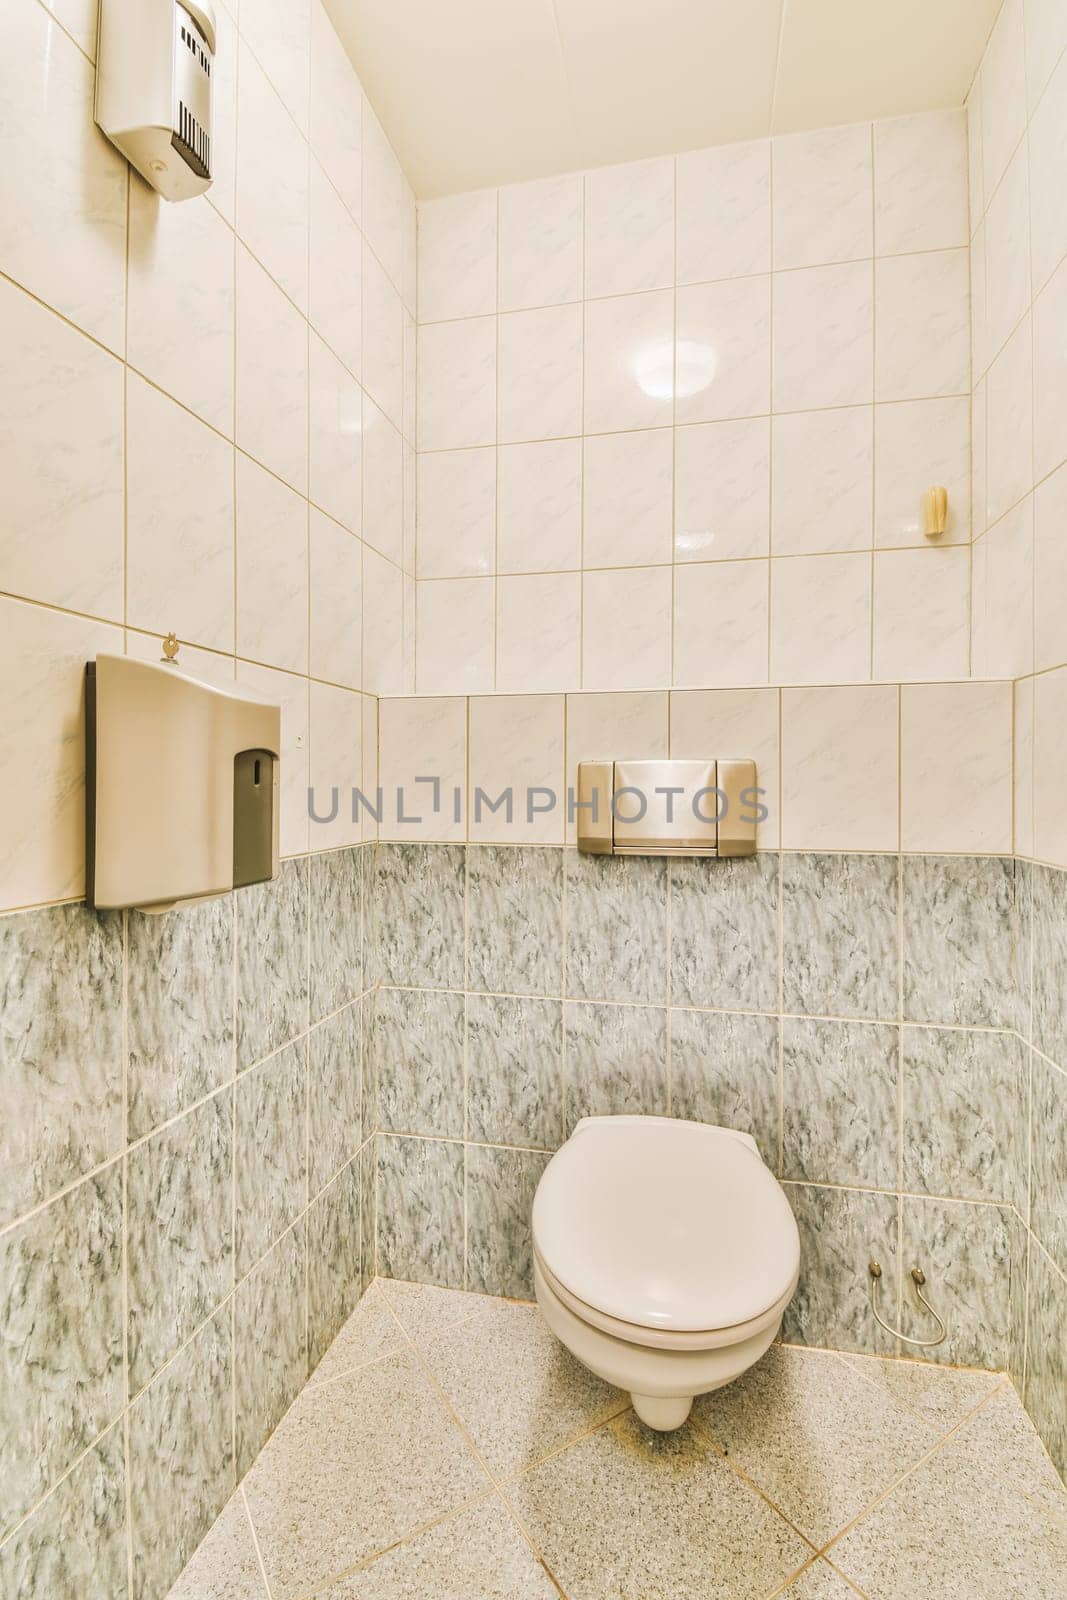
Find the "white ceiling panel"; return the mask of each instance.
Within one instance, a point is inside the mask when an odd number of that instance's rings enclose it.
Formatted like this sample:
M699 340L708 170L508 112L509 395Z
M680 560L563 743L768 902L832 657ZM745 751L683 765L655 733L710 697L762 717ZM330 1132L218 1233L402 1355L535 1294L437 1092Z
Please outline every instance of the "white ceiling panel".
M961 105L966 96L1002 0L786 0L772 131L781 132Z
M593 166L738 140L762 134L769 125L783 0L639 0L557 0L556 11L580 146L580 165Z
M419 198L793 130L962 104L1002 0L323 0Z

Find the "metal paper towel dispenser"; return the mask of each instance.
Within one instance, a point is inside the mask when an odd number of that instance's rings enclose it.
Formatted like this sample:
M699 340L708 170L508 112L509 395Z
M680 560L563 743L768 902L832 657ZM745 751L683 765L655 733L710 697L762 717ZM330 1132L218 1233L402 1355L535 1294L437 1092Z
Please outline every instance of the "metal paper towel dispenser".
M734 857L756 853L756 824L766 816L756 784L756 763L743 759L722 759L706 761L588 761L578 764L577 837L579 851L596 854L672 856L699 855Z
M214 895L274 877L278 868L280 709L244 687L212 685L190 677L172 664L155 664L117 655L100 655L86 666L87 829L87 902L91 907L165 910L180 902Z

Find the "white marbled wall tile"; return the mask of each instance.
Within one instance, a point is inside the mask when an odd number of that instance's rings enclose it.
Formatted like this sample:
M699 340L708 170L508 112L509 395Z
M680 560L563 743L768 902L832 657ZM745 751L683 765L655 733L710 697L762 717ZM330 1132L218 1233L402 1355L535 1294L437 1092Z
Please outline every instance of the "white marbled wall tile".
M675 389L675 418L678 423L712 421L767 414L770 409L771 359L771 277L764 276L682 288L677 291L677 339Z
M671 568L666 566L583 572L583 689L665 688L671 680Z
M238 248L237 277L237 349L236 443L302 493L306 493L308 468L308 343L306 322L247 251Z
M47 0L47 8L71 35L90 61L95 61L97 38L98 0Z
M587 174L585 181L585 294L589 299L669 287L674 281L674 157L667 157L601 168Z
M363 161L362 230L367 241L398 291L402 285L404 272L406 183L398 161L379 120L368 102L364 100L363 123Z
M669 727L669 695L664 692L588 692L567 695L567 728L566 779L568 786L577 788L577 766L582 761L617 757L621 759L665 759L668 755ZM576 826L568 818L567 843L573 843L576 837Z
M508 311L569 302L581 298L583 179L576 174L505 186L499 192L499 310Z
M988 379L984 376L976 386L971 401L972 519L972 541L977 539L988 527L987 455L988 451Z
M1023 0L1006 0L993 31L981 66L983 190L988 203L1025 128L1026 120L1026 89L1024 55Z
M849 554L796 557L771 562L770 671L772 681L809 683L858 682L870 677L871 562L867 554Z
M771 141L759 140L684 153L676 158L677 210L677 283L682 284L767 273L771 267Z
M398 292L371 251L365 247L363 261L363 287L362 380L365 388L398 429L403 426L404 381L404 313Z
M876 296L875 398L880 401L904 400L967 393L970 386L969 265L967 250L955 250L880 259L875 266Z
M398 566L404 565L404 448L402 436L391 422L365 394L362 409L362 495L362 538Z
M769 564L765 559L687 564L675 568L673 682L682 685L750 685L766 681L768 653Z
M355 534L361 530L363 459L363 396L360 386L318 337L312 334L310 345L309 394L309 492L311 501Z
M870 122L787 135L772 140L774 266L777 270L868 258L874 254L872 231L872 135Z
M575 572L499 576L496 583L496 689L503 693L559 691L576 688L581 681L581 573Z
M1024 0L1024 23L1028 104L1032 113L1051 74L1067 44L1067 10L1060 0Z
M131 372L127 377L127 576L126 621L135 627L152 631L173 631L182 639L221 650L232 650L234 639L234 446Z
M671 561L674 457L674 435L670 428L631 433L597 435L584 439L583 465L582 565L587 568L645 565Z
M491 573L495 566L497 471L497 452L493 447L479 449L423 453L418 459L418 516L417 577L424 578L467 576Z
M450 694L489 692L494 688L494 635L495 581L490 577L423 581L419 588L417 622L417 689L420 694L432 690Z
M580 565L582 444L577 438L500 447L497 456L497 563L500 573L575 569Z
M82 895L84 888L84 666L100 652L122 653L122 630L5 598L0 603L0 654L6 682L19 686L0 734L0 773L3 777L0 805L0 902L5 909Z
M773 489L771 547L774 556L868 549L872 543L873 459L874 407L864 406L778 416L772 420Z
M363 549L363 650L362 683L364 689L376 694L392 694L404 692L405 609L403 575L397 567L364 544Z
M496 437L496 403L497 331L496 318L484 317L464 321L420 326L418 336L418 434L420 451L495 444Z
M127 335L127 358L133 366L220 431L232 437L234 421L234 329L235 313L233 234L205 196L179 205L169 204L146 185L131 178Z
M965 547L941 548L934 544L926 548L875 553L874 561L873 594L873 677L885 681L958 679L967 677L970 669L970 552Z
M379 706L380 783L383 791L383 815L379 832L381 838L408 840L464 840L467 829L465 801L466 797L468 762L467 700L462 696L384 699ZM454 803L456 788L461 794L460 814L457 820ZM439 779L439 794L430 783L415 781L419 778ZM402 817L422 819L404 823Z
M675 560L681 562L761 556L768 554L771 481L771 424L765 417L682 427L675 431L675 495L674 500Z
M249 49L244 46L239 59L236 219L238 235L302 312L308 311L308 159L306 142Z
M659 291L586 303L584 326L584 429L589 434L670 424L674 417L674 366L675 344L674 293Z
M1063 735L1067 710L1067 669L1060 669L1035 678L1034 734L1034 856L1061 868L1067 867L1067 815L1063 802L1067 773L1067 747Z
M1067 202L1061 177L1067 157L1067 58L1061 58L1031 122L1029 137L1031 204L1031 250L1034 288L1040 288L1067 253Z
M986 305L984 334L986 351L991 358L1000 350L1028 308L1031 298L1029 234L1030 203L1026 144L1022 144L1013 157L989 205L984 224Z
M120 355L124 344L127 164L93 123L94 72L84 55L41 6L18 4L5 13L5 53L0 98L4 102L8 147L0 184L0 269Z
M1062 331L1067 325L1067 259L1060 266L1035 303L1033 311L1034 401L1033 473L1035 482L1039 482L1067 460L1067 342Z
M498 438L505 443L572 436L581 432L582 378L582 311L578 305L568 305L504 314L498 320Z
M802 270L778 276L775 281L773 410L786 411L868 403L873 397L874 298L871 263L850 263Z
M116 620L121 619L123 603L123 369L117 361L10 283L0 281L0 343L5 353L0 375L0 478L4 485L0 523L0 588L17 595Z
M987 532L974 547L972 671L976 677L1019 677L1033 671L1033 499L1030 495Z
M1013 788L1013 852L1020 856L1032 856L1034 852L1034 784L1035 678L1024 678L1013 683L1014 701L1013 746L1012 756Z
M984 219L978 227L970 246L971 324L972 377L976 378L985 371L988 364L987 299L987 274L986 229Z
M493 314L497 311L497 190L490 189L424 202L418 207L418 315L421 323Z
M882 405L875 407L875 544L881 547L919 545L925 541L921 496L926 485L941 484L947 488L949 499L948 520L939 544L969 543L971 533L971 406L967 396Z
M901 689L901 848L912 853L971 852L978 854L1009 854L1012 848L1012 684L1003 683L907 684Z
M306 678L239 660L236 665L237 684L246 683L281 706L281 748L280 849L282 856L302 854L309 849L308 789L309 781L309 684Z
M363 93L355 74L320 0L312 0L310 63L311 96L309 122L311 147L353 218L359 224L361 214Z
M237 544L236 651L241 657L297 673L308 672L308 502L238 451L236 472Z
M304 135L308 133L311 30L311 0L252 0L240 16L242 33L291 116Z
M782 701L782 845L789 850L895 851L898 846L898 688L889 686L839 687L783 690Z
M362 239L357 226L317 159L312 161L310 173L309 224L309 278L308 311L310 323L355 377L360 377L362 365Z
M967 119L968 165L968 176L970 227L972 240L985 210L985 191L984 186L981 86L982 74L979 69L974 79L964 107Z
M353 815L352 790L362 788L363 776L362 756L363 698L359 693L311 680L309 685L310 731L309 783L315 794L315 815L309 818L309 848L314 851L355 844L362 839L363 813L359 808ZM338 791L337 816L328 822L317 820L332 815L331 793L335 787Z
M231 8L222 3L216 9L216 50L212 73L213 92L212 181L207 197L212 208L232 227L235 221L236 199L237 111L237 64L239 49L235 1Z
M417 406L418 400L417 377L417 351L418 337L417 324L405 306L402 310L402 402L401 431L406 442L414 448L417 436Z
M766 688L672 691L670 702L670 758L686 760L725 757L753 759L756 764L756 783L763 791L761 798L768 811L767 819L757 825L757 848L776 849L779 842L779 690Z
M470 790L468 802L469 839L482 843L562 844L564 838L566 814L564 758L564 697L560 694L475 697L470 700ZM510 821L506 804L493 811L478 795L479 788L494 803L509 787L513 795Z
M1031 320L1028 315L990 367L987 382L987 516L992 526L1031 489L1033 482L1033 359Z
M1034 496L1034 669L1039 672L1067 663L1067 482L1067 464L1038 486Z
M964 110L955 108L875 121L874 126L875 250L878 256L912 251L967 246L969 237L967 117Z

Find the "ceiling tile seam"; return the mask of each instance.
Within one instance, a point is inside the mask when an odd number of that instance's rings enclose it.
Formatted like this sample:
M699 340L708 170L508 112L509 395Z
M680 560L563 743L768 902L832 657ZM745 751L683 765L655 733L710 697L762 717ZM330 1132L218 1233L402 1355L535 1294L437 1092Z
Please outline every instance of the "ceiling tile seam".
M546 0L558 49L566 96L567 108L571 126L572 150L575 168L581 171L588 165L581 141L573 85L560 25L556 0Z
M770 109L768 134L773 136L777 123L777 109L784 38L789 0L781 0L781 6Z

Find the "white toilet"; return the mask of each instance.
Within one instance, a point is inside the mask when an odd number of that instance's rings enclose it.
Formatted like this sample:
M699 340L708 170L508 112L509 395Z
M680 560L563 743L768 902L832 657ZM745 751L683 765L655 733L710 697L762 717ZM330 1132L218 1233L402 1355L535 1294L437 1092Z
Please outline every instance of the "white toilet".
M536 1192L532 1216L536 1296L545 1319L560 1341L595 1374L630 1393L636 1413L649 1427L666 1432L684 1424L694 1397L729 1383L756 1362L772 1342L799 1279L799 1233L785 1194L747 1134L698 1123L644 1115L585 1118L548 1164Z

